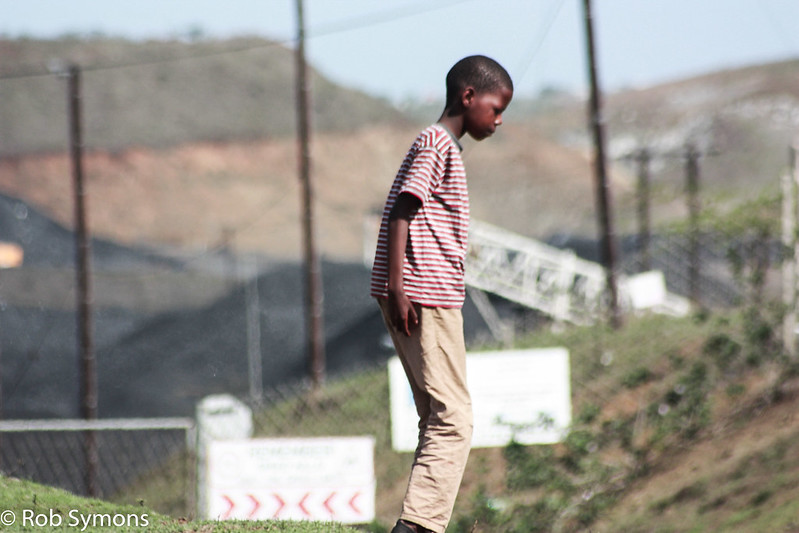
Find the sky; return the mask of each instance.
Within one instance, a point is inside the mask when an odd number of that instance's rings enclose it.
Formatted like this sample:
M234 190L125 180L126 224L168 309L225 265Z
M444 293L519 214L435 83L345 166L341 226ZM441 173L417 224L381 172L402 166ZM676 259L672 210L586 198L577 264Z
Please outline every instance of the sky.
M464 56L480 53L495 58L507 68L514 80L517 95L534 96L543 89L555 88L579 92L587 91L588 83L582 0L304 0L306 50L309 63L335 82L399 103L405 100L440 101L444 96L444 76L451 65ZM599 78L603 91L644 87L713 71L799 57L799 32L794 31L799 15L799 0L592 0ZM294 46L297 31L296 0L32 0L0 0L0 36L9 37L53 38L67 34L102 34L133 39L186 38L192 31L213 39L253 34Z

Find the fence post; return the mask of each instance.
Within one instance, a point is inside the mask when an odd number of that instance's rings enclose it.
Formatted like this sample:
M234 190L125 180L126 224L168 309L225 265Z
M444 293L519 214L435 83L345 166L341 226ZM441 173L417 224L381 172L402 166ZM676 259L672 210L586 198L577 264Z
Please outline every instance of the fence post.
M257 258L253 256L247 260L248 265L240 275L244 285L247 343L248 370L250 401L253 405L260 405L263 400L263 378L261 344L260 299L258 281L259 272Z
M685 161L687 201L689 214L689 296L694 306L701 306L700 286L699 282L700 270L699 218L701 209L699 197L699 166L698 161L701 154L693 143L687 143L685 147Z
M785 307L785 313L783 321L783 343L786 353L792 357L796 357L796 336L797 274L796 270L798 257L797 246L797 185L799 181L796 162L797 150L793 145L790 149L790 171L781 178L782 191L782 236L783 250L782 265L783 303Z
M207 485L208 478L207 473L208 449L212 441L219 440L247 439L253 436L253 423L252 410L236 398L226 394L206 396L198 403L196 410L196 435L197 439L196 454L197 463L195 478L197 484L196 497L196 509L198 518L209 518L209 489Z
M649 166L651 159L651 152L646 148L642 148L636 152L634 157L638 165L638 174L636 191L637 207L638 229L638 246L641 257L641 265L640 270L645 272L651 270L651 259L650 242L651 238L650 221L650 183Z

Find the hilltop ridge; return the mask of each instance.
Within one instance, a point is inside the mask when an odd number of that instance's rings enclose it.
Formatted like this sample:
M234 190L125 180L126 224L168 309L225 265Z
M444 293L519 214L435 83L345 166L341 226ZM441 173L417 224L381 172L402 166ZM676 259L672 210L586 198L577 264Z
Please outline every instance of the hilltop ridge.
M254 37L225 40L177 41L136 41L98 37L86 39L67 38L56 40L0 40L0 123L0 156L15 156L65 150L67 129L66 84L56 75L72 63L82 68L82 95L85 143L88 150L116 151L135 146L154 148L204 141L251 141L257 139L290 137L295 133L294 78L294 52L277 42ZM312 68L310 79L313 93L314 128L319 131L349 132L365 125L404 122L402 114L386 102L332 83Z

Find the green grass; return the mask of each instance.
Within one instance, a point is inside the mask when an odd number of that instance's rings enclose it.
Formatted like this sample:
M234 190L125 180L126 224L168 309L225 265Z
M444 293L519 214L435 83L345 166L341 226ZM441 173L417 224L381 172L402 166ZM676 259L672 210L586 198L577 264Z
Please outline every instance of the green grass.
M119 504L135 504L140 503L150 508L157 513L174 517L187 516L189 508L188 493L194 491L194 487L188 487L190 480L193 476L189 476L188 469L194 467L195 457L187 451L182 451L169 458L159 467L140 476L119 492L108 497L109 501Z
M358 530L335 523L278 521L188 521L159 514L143 506L123 505L79 497L65 491L7 477L0 477L0 531L17 532L51 532L72 531L103 532L112 531L170 533L235 533L254 532L293 533L353 533Z
M518 347L566 346L570 354L574 424L563 443L553 446L509 446L503 455L505 472L504 487L478 488L460 498L452 533L468 533L476 521L483 526L475 531L497 533L535 531L714 532L793 531L799 524L795 510L799 483L799 450L792 444L795 431L786 439L773 438L764 448L758 432L746 433L748 424L784 402L792 401L791 386L784 395L776 393L791 369L775 342L778 321L770 317L765 306L761 312L734 310L676 319L662 316L629 317L618 331L601 326L537 332L518 343ZM736 464L720 466L719 448L753 450ZM681 472L666 485L655 482L645 495L636 495L652 478L669 471ZM722 427L728 433L716 443L716 434ZM500 511L491 506L497 499L504 502ZM709 469L694 469L696 463L711 465ZM690 455L696 449L705 456Z

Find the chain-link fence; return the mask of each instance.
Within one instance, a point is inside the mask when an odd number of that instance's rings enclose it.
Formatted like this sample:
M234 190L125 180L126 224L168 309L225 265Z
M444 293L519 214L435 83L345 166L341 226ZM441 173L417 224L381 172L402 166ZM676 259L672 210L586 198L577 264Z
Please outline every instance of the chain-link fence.
M194 516L196 512L197 466L195 457L196 433L193 419L114 419L89 422L78 420L56 420L0 421L0 473L65 489L73 493L88 495L87 474L93 467L89 465L87 438L93 439L92 445L97 451L95 470L96 497L131 504L142 503L155 511L175 516ZM378 464L386 464L385 454L390 452L388 404L388 383L383 365L337 378L330 378L321 389L314 390L304 381L265 390L263 401L253 406L254 437L373 435L376 439L376 452L380 457Z
M670 291L690 298L692 285L698 288L696 296L700 304L711 308L725 307L739 303L743 295L740 284L736 282L729 259L729 250L735 243L712 235L701 235L697 242L696 270L692 270L691 257L691 241L687 235L661 234L650 241L648 268L662 271ZM623 257L623 269L631 273L639 272L643 265L642 254L638 251L632 251ZM695 275L695 281L690 280Z
M26 479L67 490L76 494L88 495L131 504L142 502L156 511L182 516L192 514L194 506L194 479L193 448L195 439L192 419L124 419L88 422L79 420L25 421L0 421L0 471L4 475Z

